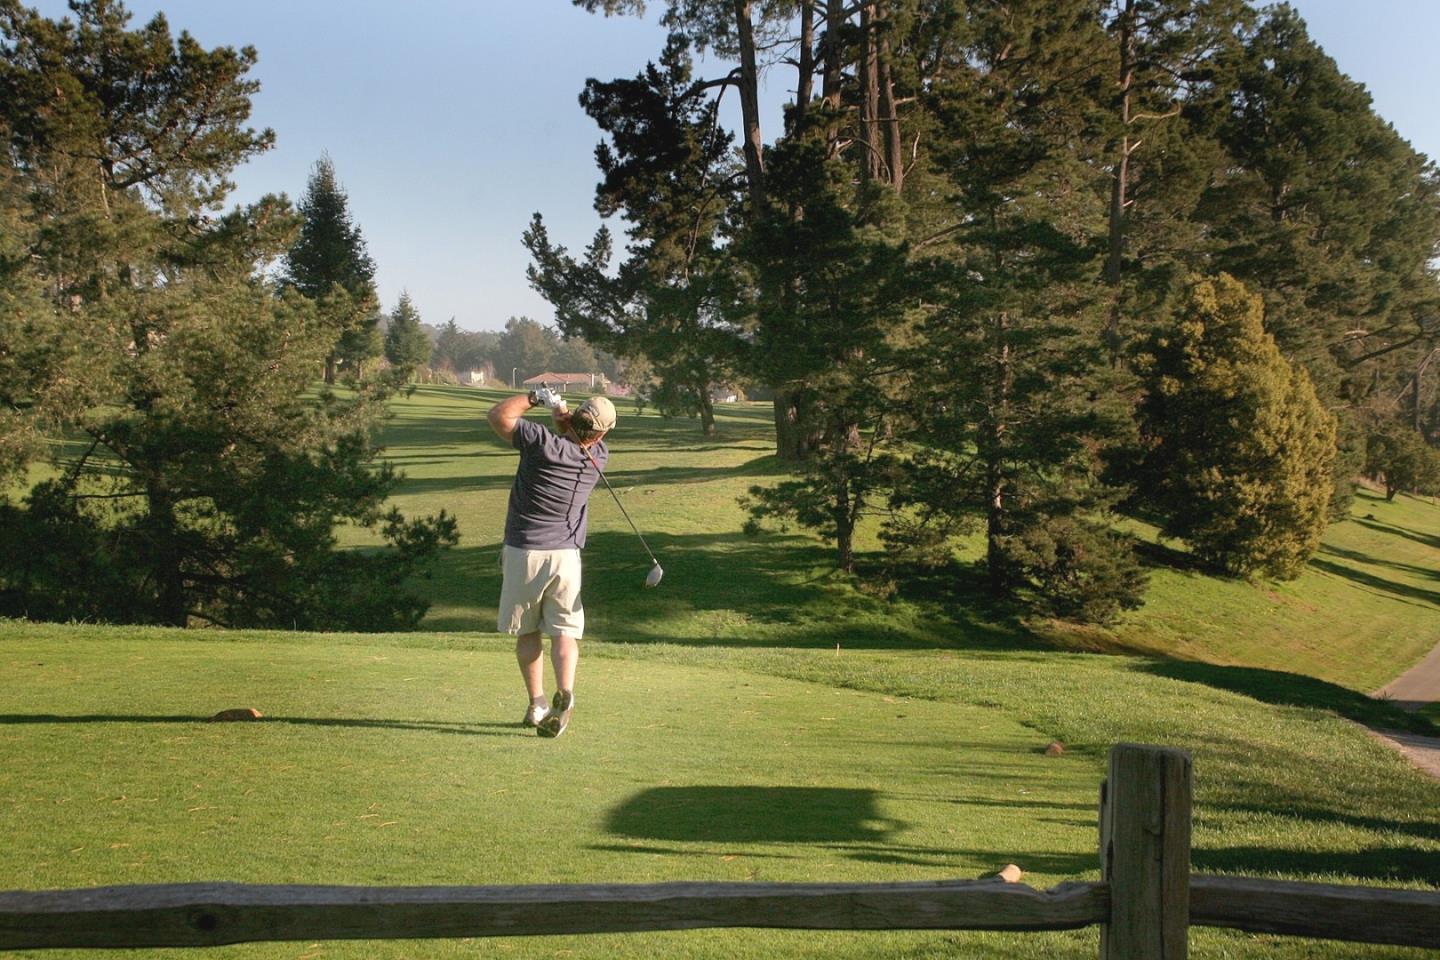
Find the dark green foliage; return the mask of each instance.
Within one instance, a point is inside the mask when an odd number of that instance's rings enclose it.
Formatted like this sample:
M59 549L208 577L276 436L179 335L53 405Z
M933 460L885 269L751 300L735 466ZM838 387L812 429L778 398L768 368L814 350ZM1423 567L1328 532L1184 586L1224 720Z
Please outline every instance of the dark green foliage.
M55 24L0 0L0 80L11 97L0 101L0 128L9 133L10 152L0 173L0 384L0 469L14 471L41 436L50 439L56 477L34 487L21 505L0 502L0 606L5 614L149 623L379 629L412 626L425 607L404 585L438 550L455 542L454 520L443 514L410 522L383 507L397 477L376 463L370 436L381 414L384 384L362 385L350 400L309 390L359 298L340 283L282 292L265 278L265 267L292 244L301 222L274 196L217 217L202 213L223 200L228 172L271 140L244 128L255 83L245 77L254 51L202 50L188 34L172 41L163 18L131 32L121 3L74 3L77 24ZM390 546L361 552L338 552L334 530L340 523L379 530Z
M647 399L665 414L698 415L707 436L715 431L711 391L731 377L743 345L733 317L735 303L746 295L719 230L737 192L729 159L731 138L718 124L717 103L706 99L693 83L689 42L682 36L672 34L659 60L634 79L588 81L580 104L609 138L595 149L603 179L597 188L596 208L603 216L620 215L628 222L626 259L612 271L613 241L604 227L579 258L552 242L538 213L523 239L534 261L528 272L532 285L554 306L559 330L626 357L644 357L656 382Z
M429 361L432 349L429 338L421 326L421 319L407 292L402 291L395 310L391 313L384 340L384 350L386 358L395 368L404 371L407 379L412 378L415 368Z
M1148 578L1136 557L1131 540L1103 524L1072 516L1043 516L1036 522L1024 525L1018 534L1005 538L1001 545L1008 566L1032 585L1043 610L1059 618L1102 624L1113 623L1123 611L1141 607Z
M1328 518L1336 440L1335 418L1321 406L1305 369L1286 361L1263 326L1263 303L1237 280L1223 275L1194 283L1173 324L1155 334L1141 363L1147 394L1140 408L1142 442L1148 449L1142 494L1164 516L1163 533L1186 540L1202 562L1232 574L1294 578L1316 550Z
M1407 426L1390 423L1377 426L1367 433L1365 473L1383 483L1387 500L1393 500L1397 493L1404 492L1434 494L1440 487L1440 452L1429 446L1421 435Z
M358 226L353 223L348 207L348 197L339 182L330 158L326 154L316 162L298 207L302 220L300 232L284 258L286 283L316 302L341 333L325 362L326 383L333 383L339 366L344 364L350 377L357 377L364 361L381 355L384 347L377 329L377 301L373 278L375 269Z

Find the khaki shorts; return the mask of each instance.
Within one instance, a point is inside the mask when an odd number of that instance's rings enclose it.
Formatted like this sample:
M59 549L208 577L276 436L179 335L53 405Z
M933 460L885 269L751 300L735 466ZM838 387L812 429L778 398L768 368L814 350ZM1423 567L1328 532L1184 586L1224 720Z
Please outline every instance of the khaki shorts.
M581 579L580 551L576 549L534 550L503 545L500 557L503 579L497 622L499 632L523 635L541 632L554 636L561 633L580 640L584 627L584 614L580 599Z

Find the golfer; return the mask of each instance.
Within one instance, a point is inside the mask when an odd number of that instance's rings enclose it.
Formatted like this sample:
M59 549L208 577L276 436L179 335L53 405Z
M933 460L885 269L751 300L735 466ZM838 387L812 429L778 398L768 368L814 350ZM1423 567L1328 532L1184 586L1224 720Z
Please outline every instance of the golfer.
M503 581L498 614L498 630L517 635L516 656L530 700L522 722L544 737L557 737L566 730L575 704L574 687L584 620L581 602L581 550L586 543L587 502L609 457L603 438L615 425L615 410L608 397L589 397L573 414L567 413L564 400L547 388L501 401L487 415L492 429L519 452L520 460L510 495L501 558ZM543 683L542 632L552 636L551 659L557 688L552 701L547 706ZM523 417L527 409L543 405L551 409L555 431Z

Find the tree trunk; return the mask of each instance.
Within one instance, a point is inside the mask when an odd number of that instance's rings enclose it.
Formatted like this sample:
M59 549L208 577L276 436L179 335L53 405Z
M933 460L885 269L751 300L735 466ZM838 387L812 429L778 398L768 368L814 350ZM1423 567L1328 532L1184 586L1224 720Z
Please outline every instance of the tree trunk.
M751 204L757 213L762 209L765 201L763 155L763 143L759 116L758 95L758 71L750 0L733 0L740 57L740 95L742 111L742 142Z
M884 177L883 155L881 151L879 104L879 76L875 8L875 3L865 3L860 7L862 42L860 78L862 86L859 123L860 138L863 142L865 158L861 171L868 182Z
M156 604L157 619L164 625L183 627L187 625L188 614L178 541L178 526L169 492L161 481L149 481L146 488L151 567L157 591Z
M1131 119L1131 93L1134 71L1134 0L1126 0L1119 27L1119 76L1121 133L1110 202L1107 253L1104 275L1105 283L1111 288L1112 304L1104 335L1113 362L1117 362L1120 351L1120 305L1118 288L1120 284L1126 231L1129 158L1134 149L1128 136Z
M784 461L797 462L809 459L819 440L819 432L813 427L813 417L798 392L790 388L776 388L773 402L776 431L777 457Z
M714 406L708 387L702 387L699 394L699 405L703 436L707 438L714 438L716 433Z
M797 73L797 89L791 134L805 130L810 101L813 95L813 81L815 69L814 28L814 4L817 0L803 0L800 11L801 15Z
M827 160L837 153L840 136L839 115L842 98L843 70L843 48L841 40L845 16L844 0L827 0L825 17L826 23L823 45L822 99L830 119L827 129Z
M980 437L980 452L985 466L987 503L986 508L987 570L990 593L998 598L1009 591L1009 576L1001 540L1008 531L1008 508L1004 466L1008 411L1011 389L1012 373L1008 346L1008 319L1002 311L992 323L993 366L989 408Z
M324 374L324 382L328 385L333 385L336 381L338 357L333 353L326 356Z
M894 87L891 62L892 58L892 48L890 34L882 28L878 49L878 89L880 116L884 137L886 163L890 183L898 195L902 190L905 171L904 158L904 146L894 93ZM880 21L886 20L882 9Z

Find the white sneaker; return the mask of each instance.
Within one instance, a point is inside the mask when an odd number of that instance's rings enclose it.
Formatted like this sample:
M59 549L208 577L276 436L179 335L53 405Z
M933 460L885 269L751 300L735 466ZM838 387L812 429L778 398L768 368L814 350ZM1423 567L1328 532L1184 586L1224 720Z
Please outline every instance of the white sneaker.
M539 726L542 721L546 719L550 712L549 706L545 704L537 704L531 703L527 708L522 722L523 726L534 728Z
M574 707L574 697L572 692L560 690L556 692L553 698L551 708L547 716L537 724L537 734L542 737L552 738L560 736L567 729L569 720Z

